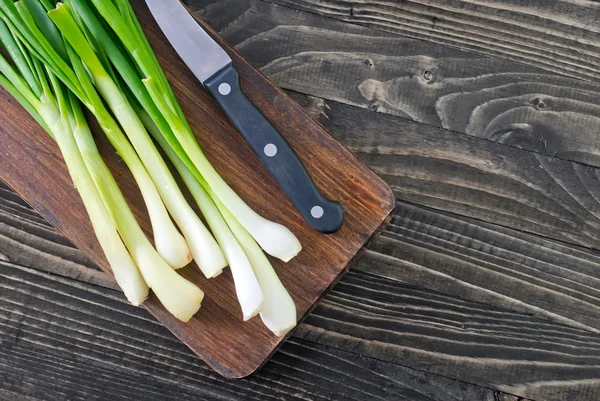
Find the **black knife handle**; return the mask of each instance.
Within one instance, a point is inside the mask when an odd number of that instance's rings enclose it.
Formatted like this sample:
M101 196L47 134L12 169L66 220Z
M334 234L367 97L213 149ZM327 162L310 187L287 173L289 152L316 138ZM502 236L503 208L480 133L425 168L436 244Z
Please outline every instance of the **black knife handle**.
M241 89L239 73L231 63L204 82L205 86L218 102L230 120L253 150L310 226L321 233L334 233L340 229L344 220L344 209L340 203L326 199L315 185L306 169L291 146L268 120L247 97Z

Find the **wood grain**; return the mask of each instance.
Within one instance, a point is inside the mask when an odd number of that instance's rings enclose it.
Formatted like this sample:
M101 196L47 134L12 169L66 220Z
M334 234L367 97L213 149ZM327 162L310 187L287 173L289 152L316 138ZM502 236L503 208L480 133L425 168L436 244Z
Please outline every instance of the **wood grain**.
M390 188L331 137L282 92L256 71L236 52L230 53L241 74L244 89L255 103L283 134L305 162L315 181L327 197L341 201L346 210L348 218L342 230L334 235L326 236L317 234L304 223L246 145L193 75L176 55L156 25L142 1L134 1L133 5L188 117L207 155L215 167L250 206L266 217L284 224L297 234L305 250L289 264L274 262L276 269L295 301L299 318L303 317L321 296L340 276L371 235L385 222L394 205ZM0 144L0 176L48 220L105 270L109 270L89 223L80 200L69 179L56 146L26 114L6 93L2 93L1 131L4 139ZM255 371L273 352L282 339L268 332L258 317L243 324L230 272L208 283L194 265L182 270L182 274L202 288L207 296L199 313L186 325L165 312L154 296L143 305L178 337L220 373L228 377L242 377ZM125 196L137 215L144 216L142 201L129 174L122 171L123 167L115 153L102 144L107 163L119 181ZM148 218L140 223L149 232Z
M304 10L321 15L393 33L448 45L543 68L556 73L573 76L583 79L593 80L599 78L593 63L598 60L598 32L594 25L594 16L600 9L596 3L571 0L561 0L550 5L540 2L521 0L480 1L472 0L410 0L399 3L389 0L375 4L362 0L302 0L298 1L282 0L265 0L270 2Z
M305 10L332 18L406 36L443 44L484 54L516 61L553 72L591 81L597 81L600 76L596 67L600 56L600 39L596 18L600 10L600 5L592 1L563 0L551 2L520 0L479 1L475 0L407 0L400 2L385 0L375 3L364 0L265 0L271 2Z
M434 290L593 330L600 330L600 307L598 274L600 261L598 253L519 232L524 231L594 247L600 238L597 216L598 205L592 193L585 193L582 189L600 187L598 170L467 137L448 134L438 129L368 112L338 103L321 101L296 94L294 98L330 130L341 141L392 185L397 198L403 201L386 232L374 242L359 269ZM55 235L37 235L27 218L6 220L17 206L0 208L0 220L12 224L5 228L0 226L0 234L11 241L0 242L0 251L13 262L33 261L28 264L41 270L57 265L46 258L50 252L68 260L77 260L67 252L55 250L56 246L47 242ZM494 225L437 213L407 203L423 205L490 222ZM27 253L18 243L32 244ZM63 273L69 277L77 277L77 272ZM571 182L570 187L564 188L561 183ZM27 234L12 226L25 228Z
M293 95L316 118L391 185L398 199L465 216L530 233L592 248L598 248L600 207L598 193L600 171L596 168L541 155L462 135L457 135L441 129L375 113L338 103L301 95Z
M461 218L401 203L388 229L371 246L354 270L431 289L454 296L581 327L596 331L598 322L597 273L600 269L597 253L478 221ZM468 137L449 134L425 125L406 122L344 105L294 94L295 99L324 124L344 143L392 184L398 199L430 205L479 217L500 221L501 216L511 217L503 223L510 227L531 214L533 209L510 202L544 176L539 164L526 162L541 156ZM15 217L14 225L25 227L21 241L32 243L32 247L21 252L20 257L29 260L36 247L48 247L43 236L28 233L35 215L16 202L0 201L0 217L18 209L20 217ZM319 337L319 341L356 353L355 343L361 341L351 326L334 326L327 323L328 336ZM52 263L38 263L35 268L88 281L96 278L77 264L66 261L57 267ZM560 224L570 215L564 212L555 216L549 211L540 215L539 226L548 225L547 233L567 231ZM436 363L394 356L390 360L429 371L432 366L445 365L444 356L435 354ZM462 192L456 180L440 181L440 173L451 170L453 177L467 177L478 192ZM531 202L539 202L547 196L559 193L558 185L549 180L546 190L530 191ZM553 329L539 327L532 332L533 338L551 330L566 339L573 334L565 326L555 325ZM450 367L445 374L471 382L478 382L482 378L469 375L466 362L454 375ZM361 348L358 352L380 358L387 353L378 347ZM574 372L575 379L557 384L560 395L584 376ZM511 187L504 184L505 178L517 175L527 185ZM548 204L565 204L564 211L579 204L566 196ZM345 329L356 337L342 344L336 334ZM534 384L528 383L521 394L538 399ZM513 333L523 329L523 319L515 319L509 326ZM567 171L578 164L555 160L561 167L557 171ZM492 335L489 343L502 349L506 344ZM506 190L502 197L486 194L493 188ZM547 373L531 367L533 374L544 379ZM388 329L390 333L406 333L406 327ZM530 338L523 338L522 347L533 348ZM471 199L477 200L479 207L463 207ZM491 378L498 374L496 366L487 371ZM505 384L491 381L487 384L496 388ZM537 358L546 358L545 351L538 351ZM532 222L522 222L524 228L531 227ZM463 313L468 318L473 315L469 309ZM512 372L520 381L521 371ZM399 345L382 344L383 349ZM463 352L468 353L470 345L464 345ZM520 387L516 385L511 391L518 393ZM495 334L502 340L506 333ZM105 286L115 285L105 279ZM428 165L421 160L433 160ZM319 309L314 316L322 316ZM576 218L571 224L579 224Z
M300 328L294 337L330 346L347 353L351 359L361 355L386 361L521 395L543 400L565 400L565 394L574 394L573 399L586 399L598 391L596 360L600 357L598 334L558 323L561 312L572 313L581 294L566 291L557 300L547 295L550 284L532 280L531 285L513 285L518 276L538 269L540 274L552 281L552 272L571 265L573 270L557 282L563 286L572 285L571 277L577 278L578 263L598 271L591 252L566 246L551 250L552 242L532 238L530 244L517 232L461 219L402 203L397 209L392 225L372 245L357 264ZM10 282L0 291L14 291L40 297L40 301L16 298L28 305L44 304L35 309L53 311L59 320L65 308L80 310L79 303L69 297L63 300L51 290L46 291L22 289L23 283L37 283L43 278L43 289L55 281L77 288L59 291L91 303L108 308L105 312L92 312L75 319L69 311L64 317L87 325L97 317L121 322L126 305L120 294L114 299L120 302L110 310L112 303L95 299L111 295L103 289L86 290L93 275L87 274L91 267L67 262L17 273L28 277ZM69 343L71 334L58 332L53 337ZM154 335L148 334L142 350L156 343ZM314 362L314 356L302 358L292 366ZM24 231L32 243L44 240ZM575 315L569 326L587 321ZM324 355L322 364L328 366L335 361ZM100 286L115 288L113 282L107 279ZM7 261L9 267L18 272L24 269ZM409 234L400 237L396 224ZM13 297L9 294L4 302L11 306ZM431 291L416 288L410 284L437 290ZM135 327L127 318L122 324ZM499 265L505 267L504 271L494 270ZM162 353L151 351L149 358ZM103 341L101 336L90 341ZM38 273L39 269L53 274ZM74 354L86 353L75 349ZM57 311L56 303L63 305Z
M125 400L268 400L275 399L300 400L507 401L511 398L506 394L346 352L296 338L286 342L270 362L252 378L240 381L227 381L212 371L145 312L128 304L119 292L88 285L82 282L53 275L46 275L30 268L2 262L0 272L0 330L2 342L0 353L0 394L19 394L9 401L31 399L49 401L104 399ZM80 265L81 270L90 269Z
M549 331L564 340L573 335L571 330L563 325L535 326L528 336L515 338L525 325L522 315L508 313L508 309L589 328L598 315L593 289L599 267L597 253L480 222L446 215L402 202L386 233L374 242L355 269L373 275L410 283L462 298L502 307L507 316L488 337L489 347L483 348L481 360L490 379L502 373L514 381L511 392L544 400L551 384L534 384L550 377L552 369L538 370L548 356L543 341L553 341L552 335L539 342L531 341ZM539 179L534 173L542 170L538 167L526 170L527 162L510 169L506 167L538 156L527 152L489 143L470 137L448 134L424 125L407 122L396 124L399 120L344 105L294 94L295 99L330 128L337 137L392 184L399 199L407 199L424 204L445 194L454 195L443 204L449 211L471 198L479 200L482 207L471 210L475 216L486 208L491 215L503 207L515 214L513 223L530 214L532 209L506 206L495 197L475 196L468 192L461 196L459 188L445 186L436 180L441 170L449 170L460 176L479 168L482 176L477 182L502 188L502 177L521 171L521 178ZM377 358L385 358L389 349L406 346L396 339L408 329L403 325L386 327L390 342L380 341L381 346L356 348L362 339L353 324L332 323L323 317L324 322L298 334L326 344ZM460 361L461 368L452 373L454 365L449 365L445 374L471 382L479 382L483 377L473 377L464 356L470 352L472 344L465 340L458 349L463 353L449 357L436 350L429 360L420 357L421 348L432 349L427 345L431 336L417 346L411 345L411 359L391 353L388 360L434 372L437 366L447 366L448 358ZM25 227L21 241L31 243L32 247L23 251L20 256L28 261L38 242L46 248L44 236L28 233L36 216L10 197L12 193L4 191L9 201L0 202L0 216L18 211L14 225ZM531 350L524 361L510 362L516 365L537 359L530 367L533 379L525 384L521 370L508 371L490 356L508 346L503 338L510 332L516 346ZM93 279L79 264L66 262L57 267L51 263L38 263L35 268L87 281ZM571 390L579 396L589 390L573 383L591 378L582 370L570 372L575 378L554 383L558 400ZM421 155L454 162L438 170L435 163L417 180L410 179L419 159L402 161L404 157ZM521 274L540 274L544 279L518 286L512 285ZM506 199L512 199L532 183L505 193ZM398 289L392 280L386 280L396 294L406 293L405 285ZM467 320L474 314L468 308L459 313ZM499 388L507 383L490 380L487 385ZM531 191L532 200L543 199L543 193ZM489 329L488 319L479 325L480 333ZM590 313L576 314L578 302ZM322 319L321 310L330 311L329 307L315 311L315 319ZM405 177L408 182L400 186L394 177ZM543 221L561 221L549 213ZM369 292L363 297L377 300L378 294ZM387 298L388 309L400 303ZM550 194L558 192L553 185L545 191ZM555 367L562 359L562 353L550 366ZM550 287L558 284L561 289L559 294ZM348 334L344 341L340 341L340 331ZM444 333L434 338L437 342L446 337ZM451 313L440 306L438 313ZM496 165L489 164L496 160L507 161ZM563 166L577 164L555 161ZM414 336L422 334L416 326ZM104 286L115 285L106 279ZM432 298L421 294L419 300ZM583 338L577 346L589 342ZM364 132L381 133L371 136ZM540 295L554 293L554 297ZM489 187L481 186L482 193ZM473 329L467 324L466 332Z
M598 289L599 253L567 244L574 243L597 248L599 238L597 189L600 185L598 169L445 132L439 129L361 110L342 104L296 95L295 99L302 104L335 135L391 185L400 204L390 226L371 246L369 271L424 287L470 299L542 316L592 330L600 329ZM452 213L447 215L412 205L416 204ZM470 217L459 219L456 214ZM560 243L546 238L560 239Z
M111 279L100 271L92 261L80 251L74 248L70 242L2 182L0 180L0 260L9 261L20 265L63 275L71 271L70 277L94 284L102 285L117 289L117 284ZM84 270L76 269L80 264L90 268Z
M225 383L144 313L124 303L114 284L9 191L0 191L0 273L22 278L0 284L11 291L8 296L0 289L0 378L0 399L133 399L374 399L520 401L522 396L545 401L599 399L598 288L598 252L581 247L598 248L597 169L551 157L534 139L540 136L560 152L555 155L595 164L597 150L591 140L583 147L581 138L593 138L597 85L557 75L543 65L537 67L422 40L416 40L307 13L278 6L255 0L222 1L188 0L220 33L266 72L270 64L281 67L267 72L280 85L320 97L292 94L294 99L390 184L400 202L391 225L372 245L356 266L265 367L250 379ZM554 93L564 111L552 121L558 134L542 124L547 115L527 115L538 134L507 135L507 140L487 137L466 129L476 109L486 108L486 119L507 111L514 123L521 114L511 112L511 99L530 92ZM386 102L368 100L355 88L366 79L379 79L383 82L410 76L416 83L397 86L405 91L395 98L395 86L385 94ZM543 18L563 6L563 20L580 20L573 2L561 1L535 11ZM437 101L455 97L465 106L436 110ZM565 135L571 125L586 135ZM57 384L51 387L43 375L46 369ZM573 156L563 150L583 148L585 153ZM338 53L344 56L329 64L327 56ZM498 7L521 4L502 0ZM568 148L559 142L574 137ZM314 72L315 83L305 77ZM410 57L399 61L401 51ZM477 2L492 8L493 2ZM364 73L352 63L364 65ZM476 2L464 1L465 9ZM431 372L461 380L446 379Z
M528 55L527 62L513 61L447 45L447 41L436 41L427 36L389 33L380 30L395 26L397 15L413 7L442 12L451 8L465 20L494 28L495 24L485 19L540 24L546 32L553 29L542 24L560 19L557 10L535 1L529 9L523 4L512 7L528 11L510 13L508 2L428 1L379 2L310 0L297 2L278 0L284 7L257 0L235 1L194 0L189 3L232 44L258 66L281 87L312 95L353 105L505 144L600 167L600 142L596 128L600 120L600 81L595 77L597 61L590 63L589 83L577 74L568 77L551 72L540 63L539 51L560 65L560 59L545 46L536 46L536 53ZM585 33L576 29L567 43L578 42L572 49L578 56L588 40L597 46L599 37L592 25L587 24L586 39L579 39ZM577 13L588 7L591 14L597 7L566 1L565 12ZM370 20L367 25L382 29L364 28L335 20L361 22L361 15ZM288 7L305 9L334 19L292 10ZM478 34L468 31L468 41L475 43ZM498 40L484 42L485 48L493 49ZM536 22L533 15L538 12L546 18ZM452 38L441 27L437 34ZM355 14L346 18L339 15L349 15L351 8ZM515 35L524 30L514 28ZM486 9L473 13L474 8ZM569 14L564 19L575 18Z
M400 204L393 222L382 236L373 243L365 265L361 265L358 269L399 280L403 282L472 300L534 315L589 331L600 332L600 289L598 275L600 264L600 254L538 238L512 230L434 212L407 204Z
M358 353L377 357L382 360L402 360L410 366L453 377L468 378L469 382L490 385L513 394L543 400L596 400L600 391L600 379L598 375L598 336L585 330L568 329L522 315L510 313L493 307L460 300L453 296L447 296L378 278L372 275L350 274L339 286L309 317L296 335L309 340L317 339L326 345L343 347Z

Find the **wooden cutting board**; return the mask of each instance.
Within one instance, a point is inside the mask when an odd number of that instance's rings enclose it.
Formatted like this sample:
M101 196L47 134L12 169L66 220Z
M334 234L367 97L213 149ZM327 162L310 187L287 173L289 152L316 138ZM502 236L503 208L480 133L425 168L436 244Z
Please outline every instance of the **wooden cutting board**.
M299 321L312 310L320 298L343 274L371 236L386 224L395 204L390 188L335 140L284 93L250 65L246 60L219 38L219 43L228 50L242 77L244 91L283 134L296 150L326 197L341 201L346 211L346 222L342 229L334 235L319 234L308 227L212 99L172 49L149 13L143 1L135 0L132 4L190 122L202 147L215 167L244 200L259 213L290 228L299 238L304 248L300 255L287 264L273 259L274 267L296 303ZM110 274L110 270L95 237L81 201L72 183L57 147L49 137L7 93L2 91L0 95L0 177L104 270ZM210 281L204 278L197 267L192 264L181 271L184 276L200 286L207 294L198 314L187 324L180 322L167 313L153 295L143 306L213 368L225 377L240 378L251 374L267 360L283 340L270 333L263 325L259 316L244 324L229 271ZM94 127L101 151L144 230L152 233L141 196L132 177L99 130Z

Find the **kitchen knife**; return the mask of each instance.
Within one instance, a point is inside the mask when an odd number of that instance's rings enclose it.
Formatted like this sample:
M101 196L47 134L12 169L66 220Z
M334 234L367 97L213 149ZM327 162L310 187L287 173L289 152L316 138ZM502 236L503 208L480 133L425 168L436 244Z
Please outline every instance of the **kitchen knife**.
M176 51L190 69L216 100L230 120L259 158L309 225L316 230L323 233L334 233L340 229L344 220L344 209L340 203L326 199L316 186L296 153L285 139L241 90L239 74L228 55L208 34L178 0L146 0L147 5L161 29Z

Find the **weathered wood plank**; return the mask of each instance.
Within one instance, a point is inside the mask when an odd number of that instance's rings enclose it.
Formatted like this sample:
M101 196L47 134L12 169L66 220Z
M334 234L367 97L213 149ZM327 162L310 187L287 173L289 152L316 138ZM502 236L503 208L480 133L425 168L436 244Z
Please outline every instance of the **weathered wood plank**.
M371 245L368 255L356 269L468 299L534 315L600 333L600 281L597 274L600 269L600 254L567 246L511 230L426 210L409 204L399 204L398 212L386 232Z
M16 401L14 400L23 401L44 401L38 398L29 397L19 393L15 393L3 390L0 389L0 400L3 401Z
M188 2L229 41L279 85L288 89L385 113L553 156L600 166L600 139L596 128L600 121L600 79L593 78L594 83L555 74L541 68L538 55L531 55L529 65L430 42L426 36L416 39L362 27L256 0L236 1L193 0ZM383 23L388 14L393 21L395 11L411 7L413 1L397 3L389 1L375 3L312 0L300 2L277 1L291 7L309 6L315 12L356 9L373 9L382 19L372 18ZM567 11L574 12L580 2L568 2ZM556 59L547 49L539 47L540 51ZM445 1L431 0L440 9ZM589 29L594 41L597 35L590 24ZM467 13L472 2L462 2ZM493 9L492 3L486 2L486 7ZM453 8L457 0L447 6ZM592 64L595 72L597 62Z
M332 235L321 235L306 224L245 142L211 97L179 58L159 28L143 0L131 0L132 7L178 98L200 145L213 166L239 196L260 215L289 227L301 242L304 250L298 257L285 263L276 259L271 263L294 302L298 319L302 319L330 286L340 279L366 242L385 225L395 204L391 188L335 140L280 89L275 86L218 36L213 39L227 51L242 79L241 87L256 106L294 148L323 196L340 201L347 215L342 228ZM112 273L87 216L85 209L69 175L56 144L6 91L1 90L0 129L3 135L0 144L0 177L107 273ZM179 272L187 279L204 290L205 296L201 310L185 323L167 311L152 292L142 305L176 336L222 375L231 378L246 377L259 368L285 339L270 332L260 319L243 322L230 271L209 282L194 262ZM122 172L124 166L119 156L107 143L105 136L97 126L92 127L107 165L115 177L124 197L143 230L148 234L152 231L143 200L132 176Z
M340 104L294 95L296 99L344 143L393 186L398 199L484 220L500 225L594 247L600 238L599 208L594 188L600 186L597 170L462 136L448 134L439 129L379 115ZM600 328L598 304L598 256L594 253L511 231L421 211L409 217L398 215L389 235L376 241L372 249L385 256L372 255L372 271L463 297L594 329ZM13 225L0 224L0 234L6 241L0 241L0 253L13 262L44 269L62 269L62 276L75 277L81 274L91 275L86 281L117 288L96 271L85 272L67 267L67 263L49 263L53 252L60 258L81 263L82 255L65 246L56 247L48 238L60 238L59 234L38 235L30 222L36 219L16 218L6 206L11 197L0 203L0 223L9 218L14 220ZM503 256L492 256L473 249L468 257L463 249L481 246ZM454 246L456 229L460 229L467 244L460 248ZM544 278L535 278L522 272L524 268ZM22 243L34 245L23 249ZM526 284L514 287L525 280ZM407 212L406 206L399 211Z
M600 187L597 177L600 172L570 162L560 161L464 136L446 134L440 130L387 116L372 119L373 114L353 107L293 95L344 143L392 185L398 199L402 200L392 223L384 235L374 241L367 256L357 268L373 273L430 289L592 330L600 330L600 253L559 243L519 231L524 230L547 236L594 246L600 238L597 202L593 195L577 189L574 183L589 188ZM7 228L1 219L11 212L0 201L0 233L6 240L0 242L0 249L12 262L35 261L26 265L58 274L113 288L117 287L97 271L79 268L72 249L61 247L57 259L47 254L55 249L48 246L49 240L33 231L29 219L12 217L16 226L23 227L25 231ZM424 205L481 220L493 221L494 225L447 215L412 206L406 202ZM19 249L15 258L11 252L15 243L30 243L29 247ZM578 170L587 181L579 182L571 176ZM570 182L572 190L562 184Z
M373 113L342 104L296 94L294 98L392 186L400 203L390 226L371 246L369 254L357 268L442 292L519 311L594 330L600 329L600 253L562 243L573 242L597 248L599 238L597 189L600 185L600 170L461 135L453 135L440 129L387 116L374 117ZM418 204L452 213L447 215L410 205ZM456 214L468 216L472 219L458 218ZM557 242L542 237L556 238L563 242Z
M126 400L188 400L196 399L249 400L289 399L295 400L369 400L446 401L450 400L491 401L505 397L491 390L346 352L299 339L291 339L259 373L246 380L228 381L217 375L144 311L127 304L118 292L93 286L70 279L40 273L30 268L4 263L1 267L0 294L0 392L47 400L111 399Z
M600 238L600 192L600 170L583 165L504 146L463 135L456 135L441 129L388 116L380 115L335 102L295 94L294 99L302 104L320 122L391 185L398 199L478 219L499 225L597 249Z
M484 305L458 300L454 297L415 289L400 283L368 274L355 272L349 275L298 332L299 336L343 349L467 380L540 399L547 399L548 388L538 383L558 379L556 393L559 400L568 391L582 392L589 391L575 385L575 381L588 380L592 390L596 391L593 373L598 371L596 359L600 348L600 339L594 334ZM30 305L27 294L34 294L50 303L38 309L49 316L31 324L29 335L36 336L53 321L61 316L88 326L91 315L100 319L119 322L132 316L132 312L121 310L124 306L119 293L109 294L83 283L67 281L69 290L60 289L64 280L42 274L45 285L32 290L19 287L38 280L35 271L26 271L28 278L20 278L1 292L11 290L5 302ZM437 283L440 290L452 293L463 287L462 296L476 297L478 293L489 296L483 300L503 304L482 288L475 288L445 275L436 274L435 270L444 268L445 261L434 263L421 259L422 270L430 269L430 274L414 274L416 263L413 253L401 258L384 257L380 242L389 238L381 238L373 244L374 248L359 263L355 270L385 275L395 280L412 280L427 286ZM408 228L419 227L424 237L431 228L416 212L399 226ZM164 346L165 341L177 343L168 334L157 337L144 334L144 342ZM75 312L80 308L72 305L80 298L87 300L90 291L92 310L81 315ZM82 353L99 334L89 328L74 331L90 333L92 337L75 350ZM150 317L142 324L150 333L158 326ZM468 235L470 231L454 221L455 232ZM470 265L466 261L450 266L459 272ZM398 240L391 249L401 249L410 245ZM172 353L164 350L150 353L165 358ZM69 263L64 272L74 267L84 271L89 268ZM396 224L406 213L405 205L399 209ZM477 362L482 369L473 374L471 362ZM515 255L513 263L530 257ZM113 340L115 335L112 329L104 335ZM499 247L489 254L499 255L503 250ZM69 328L71 323L62 322L58 326ZM57 338L63 334L52 326ZM479 249L463 250L467 255ZM62 339L71 346L74 339ZM120 349L112 342L107 347ZM486 251L491 245L478 247ZM129 356L116 354L121 360ZM132 338L143 336L127 333ZM518 309L518 302L514 302L513 309ZM523 369L529 371L530 375L524 375ZM541 260L537 267L544 267ZM124 325L131 326L126 319ZM386 237L397 233L389 232ZM442 244L443 236L437 242Z
M233 385L212 377L203 365L170 348L179 344L170 337L152 334L161 329L154 322L123 304L119 295L52 275L39 275L50 283L27 290L11 289L34 317L0 319L2 329L11 333L11 363L37 361L61 384L47 391L58 400L79 383L87 387L84 393L72 392L72 399L115 392L128 399L128 386L142 385L143 396L150 400L158 392L165 400L182 390L181 400L193 397L229 399L309 398L336 397L363 399L364 393L356 389L362 377L366 387L381 399L427 399L508 400L513 396L451 390L463 383L438 384L436 375L424 380L415 371L369 358L356 365L352 351L545 400L598 398L598 335L509 311L456 299L457 296L583 326L597 324L597 253L480 222L446 215L402 202L395 221L384 236L377 240L355 271L298 332L310 342L294 338L275 359L258 377ZM370 118L376 114L314 98L306 107L393 185L401 199L566 241L594 247L598 237L596 170L495 144L391 117ZM30 246L14 253L8 245L0 253L6 259L97 285L112 286L87 266L71 248L47 231L47 225L15 200L0 193L0 234L10 239L20 232ZM251 7L240 17L239 8L210 9L216 16L256 22L246 30L264 38L260 49L258 38L248 41L234 23L223 31L240 39L240 47L268 63L272 53L291 51L285 20L275 31L284 41L275 41L261 9ZM312 42L329 52L331 22L306 13L293 13L301 28L320 20L323 35L303 36L308 29L298 29L297 44ZM33 382L20 384L18 392L44 387L41 369ZM92 386L82 378L94 374L118 384L108 389L102 378ZM515 64L501 75L525 75L531 69ZM399 281L421 284L453 296L414 289ZM345 33L360 37L366 30L339 23ZM325 75L321 85L331 90L337 78ZM457 51L439 46L440 57L450 58ZM439 120L423 121L430 125L444 125L436 110L429 115ZM432 394L412 382L420 380L439 392ZM502 63L489 62L480 68L502 68ZM396 42L395 36L377 33L377 42L381 36ZM281 18L282 13L269 11L268 18ZM575 305L583 307L581 316L572 312ZM347 41L351 53L358 39ZM349 94L341 94L339 100L348 103ZM383 132L378 136L365 136L363 132ZM559 77L553 84L568 86ZM9 383L17 383L23 377L14 376ZM362 371L377 366L372 375ZM359 382L351 374L358 369ZM337 348L332 350L311 340ZM69 286L67 291L53 282ZM62 297L69 300L55 306ZM317 380L312 388L304 384ZM21 224L25 231L13 230ZM263 4L249 1L237 4ZM0 395L14 393L3 389Z
M375 3L363 0L265 0L340 20L406 36L449 45L487 55L497 56L585 80L597 80L600 76L597 67L600 56L600 32L597 27L597 17L600 13L600 5L591 1L563 0L551 2L520 0L500 0L488 1L466 0L406 0L401 2L386 0Z
M596 400L600 395L600 345L600 337L587 331L555 326L546 322L486 305L463 301L454 297L418 289L365 274L354 273L345 278L305 322L296 335L325 344L376 357L383 360L400 360L412 367L455 377L460 376L473 383L484 383L511 393L540 400Z
M299 336L318 337L318 341L386 359L391 359L430 370L440 366L450 373L468 378L481 377L495 386L518 382L520 391L536 394L536 387L522 381L540 376L545 380L556 377L568 384L571 377L585 378L591 376L590 383L596 383L591 372L597 371L591 363L598 357L598 339L583 331L565 328L532 318L400 285L392 281L356 273L330 296L317 313L299 332ZM3 345L16 342L24 347L46 347L89 364L104 362L119 371L126 370L162 378L173 372L179 385L211 385L215 379L214 387L221 388L220 378L210 371L167 333L159 330L153 319L138 315L140 311L127 305L117 293L112 294L88 288L80 283L39 274L32 270L4 264L1 273L15 283L8 289L3 278ZM311 374L322 378L322 383L306 373L301 361L308 362L310 373L321 363L328 368L340 358L336 353L324 352L322 359L312 353L299 352L298 356L281 364L294 369L286 374L285 387L293 386L292 382L313 383L330 389L332 394L342 391L357 392L343 377L331 378L320 370ZM366 365L358 365L353 355L352 364L344 373L352 372L367 395L379 396L374 388L381 385L363 372L361 366L375 371L379 378L382 374L374 360L365 360ZM339 302L343 303L342 312L355 316L339 322L330 314L339 312ZM359 338L366 331L380 339L370 346ZM308 388L307 399L318 399L323 390ZM250 381L273 373L270 364ZM381 326L390 322L386 332L392 331L383 340ZM472 362L483 368L474 375ZM235 385L244 389L244 382L227 382ZM359 329L368 320L370 329ZM446 364L448 358L456 360L457 364ZM330 381L339 382L341 387L333 387ZM265 389L258 398L270 395ZM251 391L242 395L251 399ZM339 372L340 366L333 366L333 370ZM359 393L355 399L366 399ZM397 348L405 349L400 355Z
M598 329L599 310L597 273L599 260L597 253L478 221L450 216L402 203L392 223L383 236L375 241L356 269L367 273L421 286L452 295L583 327ZM433 161L429 166L437 166L435 160L455 162L417 176L413 185L395 185L396 194L401 199L427 204L426 200L445 194L454 194L456 204L465 203L474 196L467 192L461 199L459 190L436 181L440 171L451 170L458 178L466 171L482 169L480 180L471 180L472 184L482 183L482 188L493 188L501 176L514 177L520 174L525 185L516 187L505 195L509 200L532 186L531 200L542 198L538 187L527 180L528 174L543 170L533 162L541 157L531 153L486 142L488 149L479 147L483 142L475 138L441 133L431 127L380 115L377 119L381 124L368 130L379 135L366 138L363 124L377 124L374 119L363 118L366 111L343 105L295 95L296 99L324 123L363 160L367 162L390 182L394 183L394 177L406 177L408 183L423 163L412 159L420 155ZM67 261L35 264L36 268L114 288L111 282L98 280L87 267ZM362 341L353 329L332 327L327 320L327 332L334 340L323 337L327 344L352 350ZM551 327L534 328L529 339L523 338L522 348L531 348L531 341L551 330L569 338L571 331L563 326L550 323ZM436 363L415 357L409 364L427 370ZM339 342L338 331L348 330L354 335L347 347ZM508 324L514 336L524 330L523 320L516 320ZM23 241L34 244L47 241L44 237L23 231L21 235L32 237ZM17 224L29 228L29 212L14 218ZM559 383L558 394L564 395L574 380ZM568 209L578 204L567 197L548 204L566 203ZM387 352L376 348L369 351L359 351L379 358ZM485 353L502 346L493 335L489 341L492 348L481 351ZM460 379L479 382L481 377L475 378L458 369ZM392 338L407 331L402 325L386 334ZM542 361L533 358L534 364L546 363L545 352L534 351ZM557 193L555 182L540 192L549 194ZM529 382L521 394L529 395L535 385ZM503 206L491 197L483 205ZM6 202L0 202L0 214L11 214L3 206ZM496 366L483 375L497 376ZM549 380L548 372L542 371L539 378ZM473 311L469 310L462 313L468 320ZM570 345L584 346L587 339ZM28 258L27 253L33 250L25 250L20 258ZM528 215L531 209L523 209L522 216ZM577 165L569 162L556 161L563 165ZM458 185L454 180L448 179L448 185ZM403 121L403 126L394 125L395 121ZM494 333L502 339L505 333ZM384 349L397 346L385 344ZM422 335L419 329L412 335ZM509 207L506 214L516 209ZM366 297L377 299L377 294ZM397 304L389 301L390 308Z
M38 269L81 280L92 284L101 285L109 288L118 289L118 285L111 278L104 274L86 257L84 253L77 249L59 232L53 227L3 183L0 180L0 260L9 261L13 263ZM90 268L88 269L79 269L80 264Z

